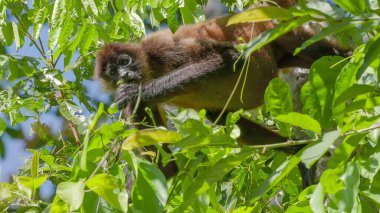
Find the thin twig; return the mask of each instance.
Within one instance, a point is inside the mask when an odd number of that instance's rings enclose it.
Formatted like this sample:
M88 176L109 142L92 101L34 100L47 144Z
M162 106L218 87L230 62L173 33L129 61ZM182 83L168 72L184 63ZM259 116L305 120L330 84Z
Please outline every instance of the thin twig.
M244 69L246 65L248 60L245 60L242 68L235 85L227 101L222 110L219 114L219 115L212 125L213 126L215 126L219 121L220 120L227 109L227 108L232 100L233 96L234 96L239 85L244 72ZM234 65L234 70L236 66L236 65L242 56L242 53L236 61Z
M52 64L53 68L55 68L57 63L58 63L59 60L62 55L62 51L58 56L54 63Z
M45 54L44 52L33 37L28 31L28 30L24 24L21 20L16 14L12 7L11 7L9 2L6 0L5 0L7 4L7 6L10 10L11 12L18 21L23 29L27 36L30 40L36 47L40 54L46 59L47 59Z
M138 109L141 102L142 88L142 83L140 83L139 88L138 98L137 99L136 104L133 110L131 117L134 117L136 114Z
M75 140L76 143L79 148L81 144L79 134L75 126L72 122L69 122L69 126L71 129L73 133Z
M363 129L359 130L355 130L347 132L341 135L343 136L347 136L359 133L363 133L368 132L372 130L380 128L380 124L378 125L377 125Z

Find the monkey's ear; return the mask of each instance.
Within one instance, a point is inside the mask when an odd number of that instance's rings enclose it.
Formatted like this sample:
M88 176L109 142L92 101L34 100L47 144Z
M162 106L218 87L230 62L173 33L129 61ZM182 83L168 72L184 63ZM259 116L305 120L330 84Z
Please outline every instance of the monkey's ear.
M120 66L127 66L131 64L132 62L132 58L127 54L120 54L117 58L117 65Z

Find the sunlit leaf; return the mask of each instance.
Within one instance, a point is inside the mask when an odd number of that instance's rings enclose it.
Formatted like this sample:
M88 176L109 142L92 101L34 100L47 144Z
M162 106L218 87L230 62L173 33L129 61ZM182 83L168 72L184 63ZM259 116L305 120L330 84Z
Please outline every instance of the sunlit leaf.
M325 212L324 205L324 191L322 186L319 182L316 187L310 199L310 206L313 211L313 212L318 213L323 213Z
M41 8L36 8L37 10L36 14L35 12L34 21L33 32L34 38L38 39L40 37L40 33L43 25L45 22L47 16L48 10L48 8L46 7L39 7Z
M66 119L73 122L73 123L77 124L81 122L85 119L83 115L79 114L82 112L82 109L76 105L68 102L69 101L62 101L61 103L60 101L60 106L59 110Z
M12 25L14 37L16 50L18 50L21 46L20 42L20 38L17 24L13 22L12 21Z
M59 197L69 206L69 211L74 211L78 209L81 205L83 200L85 183L83 181L80 181L76 182L62 182L57 185L57 189L56 192Z
M356 205L358 198L360 179L360 175L358 165L354 163L350 162L351 163L348 163L345 171L343 174L342 178L344 182L345 187L336 193L335 194L332 198L332 199L339 208L340 213L341 212L352 212L352 211Z
M37 152L35 152L32 157L31 166L31 175L33 178L38 177L39 160L39 153Z
M286 22L279 25L272 29L266 31L262 33L256 38L251 40L247 45L244 50L244 56L247 58L255 51L278 38L288 32L300 26L311 19L307 18L309 17L302 17L297 19Z
M7 125L3 119L1 117L0 120L0 136L3 134L6 129Z
M323 172L321 177L320 179L320 183L322 184L324 191L330 194L333 194L346 187L344 183L340 178L343 172L341 167L337 167L339 168L328 169Z
M334 131L328 132L324 134L321 140L313 143L306 148L301 151L301 158L303 163L309 168L319 159L325 154L333 143L339 138L340 134L340 130L336 130Z
M254 22L269 21L274 19L281 20L288 20L292 18L294 18L293 17L292 13L288 10L283 8L272 6L268 6L264 7L260 7L256 8L234 15L228 19L227 26L229 25L248 22Z
M147 130L142 130L133 134L126 139L123 145L123 149L125 150L129 150L140 147L150 145L164 143L175 143L179 141L182 137L176 132L167 130L159 129L145 129Z
M137 177L132 190L132 198L133 206L137 211L146 212L162 212L166 204L168 196L168 191L166 184L166 180L164 176L160 170L155 166L149 163L145 162L139 162L137 170L138 170Z
M326 36L330 36L340 32L348 30L357 27L357 25L350 22L344 22L342 23L332 24L321 30L322 31L316 34L312 37L307 40L299 47L295 49L294 55L296 55L297 54L311 45L317 42L326 38Z
M23 185L28 188L34 190L36 190L38 188L47 180L48 176L49 175L41 175L41 176L34 178L35 177L21 176L17 176L18 181Z
M353 135L346 137L344 141L337 147L331 157L329 158L328 163L328 168L332 168L331 169L343 166L349 158L356 147L359 143L364 137L366 135L360 134L356 134L358 135Z
M54 6L52 16L50 22L50 26L51 26L49 34L48 45L49 49L53 49L56 47L58 40L59 36L62 26L63 21L66 15L66 11L65 9L66 7L65 0L57 0L54 2Z
M252 193L249 196L249 197L251 201L249 202L254 202L256 201L276 185L284 178L285 178L292 169L298 165L298 164L301 160L298 155L294 155L287 160L282 163L278 168L276 168L274 172L262 183L260 185L257 189L254 189Z
M92 190L104 199L114 207L124 212L128 211L127 210L128 204L128 195L125 189L118 181L115 177L109 174L103 173L104 174L100 174L96 175L90 179L89 180L86 184L88 188Z
M291 92L288 84L283 80L279 78L274 78L276 79L271 80L268 86L265 91L265 96L264 96L266 107L266 111L270 113L273 116L275 116L288 113L293 111L292 93Z
M228 172L247 158L252 155L252 150L244 150L244 151L227 157L221 160L211 167L201 171L197 178L193 181L195 182L185 190L184 198L184 202L179 207L181 213L200 195L210 189L211 185L212 185L221 178Z
M311 86L314 90L318 101L321 108L322 117L315 119L319 120L322 127L327 127L331 126L333 122L332 111L332 106L334 95L335 84L337 77L345 64L346 63L341 63L343 58L338 56L326 56L319 59L313 63L310 69L309 77L309 81Z
M176 13L178 9L178 4L173 4L171 8L169 8L167 18L168 26L171 31L174 32L178 29L179 25L179 23L176 17Z
M351 1L343 0L333 0L333 1L346 10L351 13L355 15L359 15L364 12L367 8L366 5L366 1L360 0L349 0Z
M285 115L278 115L276 118L276 120L286 123L288 123L294 126L300 127L300 128L312 131L318 134L319 135L321 135L321 128L319 122L312 118L308 115L295 112L291 112Z

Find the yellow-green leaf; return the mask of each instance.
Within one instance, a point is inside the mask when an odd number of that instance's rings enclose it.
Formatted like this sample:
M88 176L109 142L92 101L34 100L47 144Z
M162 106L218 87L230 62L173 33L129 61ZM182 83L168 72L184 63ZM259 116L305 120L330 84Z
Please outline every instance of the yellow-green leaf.
M321 127L318 121L314 119L308 115L295 112L290 112L290 113L283 115L278 115L276 118L277 121L279 121L290 124L294 126L300 127L300 128L312 131L318 134L319 135L321 135Z
M246 11L235 15L228 19L227 26L229 25L248 22L258 22L267 21L275 19L280 20L288 20L292 18L294 18L293 17L292 13L288 10L283 8L271 6L266 6L268 7L261 7Z
M146 129L133 134L127 138L123 145L123 149L125 150L129 150L140 147L150 145L162 143L175 143L182 139L182 137L176 132L167 130L159 129Z

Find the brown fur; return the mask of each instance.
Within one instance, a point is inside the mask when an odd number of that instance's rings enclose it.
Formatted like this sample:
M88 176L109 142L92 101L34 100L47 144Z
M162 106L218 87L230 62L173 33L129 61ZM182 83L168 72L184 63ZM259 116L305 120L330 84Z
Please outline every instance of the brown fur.
M95 78L103 80L106 88L117 89L116 100L120 108L126 108L126 116L130 115L134 107L138 92L137 84L116 85L118 78L111 79L104 74L106 64L115 64L117 56L121 54L129 54L138 65L133 71L141 72L143 89L141 98L142 102L137 112L137 120L142 120L145 105L151 107L159 125L165 124L159 118L158 108L161 103L184 107L199 109L203 108L215 113L220 112L225 105L237 81L241 66L233 73L233 65L239 54L233 45L248 41L276 25L272 22L248 23L225 26L230 16L220 17L203 23L180 27L174 34L169 30L161 30L151 34L142 39L140 44L133 43L127 44L113 43L103 45L97 55L95 73ZM295 57L292 55L296 47L316 33L308 27L301 27L290 32L252 54L250 59L249 70L246 77L246 83L241 101L239 96L240 90L235 94L227 108L227 112L242 109L250 109L262 104L265 90L270 80L277 76L279 68L294 66L307 67L315 60L324 55L332 55L338 52L348 52L333 40L325 40L317 43ZM238 140L243 144L266 144L284 142L286 139L258 125L250 125L249 121L242 119L238 123L242 134ZM288 7L295 2L291 0L274 0L282 6ZM242 88L241 82L238 88Z

